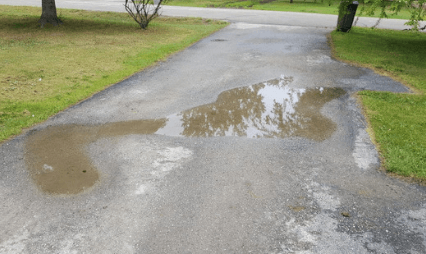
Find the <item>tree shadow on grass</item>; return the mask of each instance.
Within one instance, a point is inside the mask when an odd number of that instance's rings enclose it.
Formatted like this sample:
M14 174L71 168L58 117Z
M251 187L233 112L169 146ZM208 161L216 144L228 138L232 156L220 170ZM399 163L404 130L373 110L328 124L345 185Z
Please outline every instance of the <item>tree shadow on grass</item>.
M400 59L408 64L412 64L414 59L416 63L425 64L424 59L426 59L426 34L420 33L414 33L410 31L389 31L383 30L377 33L368 31L356 29L352 32L352 36L363 37L362 41L366 44L368 44L373 47L377 50L404 55L407 57ZM415 59L422 60L421 62Z

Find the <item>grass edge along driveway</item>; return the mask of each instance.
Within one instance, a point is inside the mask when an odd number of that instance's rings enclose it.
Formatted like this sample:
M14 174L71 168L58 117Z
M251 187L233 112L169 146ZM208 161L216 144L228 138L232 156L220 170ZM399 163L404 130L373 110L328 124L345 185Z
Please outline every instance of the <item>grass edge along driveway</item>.
M381 157L382 167L392 174L424 185L426 181L426 64L426 34L406 31L398 31L355 27L350 33L331 32L330 39L333 55L338 59L354 65L370 68L380 74L389 76L401 82L411 88L413 94L398 94L387 92L363 91L358 93L369 125L369 133L378 148Z
M41 8L27 7L1 6L0 13L0 144L13 136L21 133L23 129L44 121L51 116L130 76L187 47L227 25L225 22L192 18L156 18L146 30L142 30L126 13L96 12L77 10L58 9L58 15L65 23L59 27L47 26L42 30L37 23L41 13Z

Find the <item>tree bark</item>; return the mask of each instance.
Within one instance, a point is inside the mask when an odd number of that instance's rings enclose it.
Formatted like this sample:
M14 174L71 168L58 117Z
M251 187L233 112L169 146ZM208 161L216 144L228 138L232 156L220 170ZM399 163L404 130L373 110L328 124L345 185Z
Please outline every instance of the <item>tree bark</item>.
M42 0L42 14L39 21L38 22L40 23L41 27L44 27L45 24L49 23L55 26L59 25L63 23L57 16L55 1L56 0Z

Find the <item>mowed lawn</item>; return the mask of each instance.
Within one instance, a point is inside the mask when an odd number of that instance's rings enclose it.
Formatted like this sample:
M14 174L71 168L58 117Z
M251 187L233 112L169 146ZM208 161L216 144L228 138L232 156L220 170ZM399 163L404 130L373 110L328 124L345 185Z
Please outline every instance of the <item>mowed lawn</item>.
M293 3L290 3L290 0L264 0L260 1L250 0L167 0L166 5L183 6L203 7L224 8L255 9L260 10L280 11L312 13L329 14L338 14L338 7L341 1L315 0L293 0ZM411 14L407 8L403 8L398 14L390 14L393 12L389 12L389 18L398 19L409 19ZM361 4L358 9L357 14L358 16L364 8L369 6ZM372 16L377 18L380 14L379 9ZM368 16L364 10L362 16Z
M413 94L397 94L386 92L363 91L359 93L371 127L370 133L380 149L384 168L390 172L426 183L426 34L407 31L398 31L362 28L353 28L350 33L343 33L335 32L331 34L334 53L337 58L355 64L371 68L379 73L390 76L412 88Z
M37 22L41 14L41 8L0 6L0 142L20 133L22 129L43 121L49 117L107 87L185 48L199 40L226 26L224 22L191 18L156 18L146 30L142 30L126 13L94 12L78 10L58 10L58 14L64 23L60 27L47 26L41 30Z

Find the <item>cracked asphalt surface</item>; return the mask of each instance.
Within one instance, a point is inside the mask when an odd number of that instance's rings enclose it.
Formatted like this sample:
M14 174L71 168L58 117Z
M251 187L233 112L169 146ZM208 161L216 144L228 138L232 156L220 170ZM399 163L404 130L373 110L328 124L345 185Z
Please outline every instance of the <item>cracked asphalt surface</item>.
M324 28L234 22L229 26L159 64L136 74L55 116L26 133L0 145L0 253L398 253L426 253L426 188L391 178L379 171L380 164L377 152L366 131L366 123L354 94L364 89L399 92L409 92L407 88L392 79L378 75L367 69L350 66L331 58L326 36L332 29ZM299 91L283 104L288 109L298 109L305 90L316 89L341 88L345 93L327 102L318 110L320 114L334 123L334 129L326 138L317 140L298 135L277 138L236 136L173 136L166 132L142 134L132 130L112 135L98 135L81 145L81 150L99 173L99 181L78 194L49 194L37 185L29 171L28 158L32 156L28 145L31 138L50 128L62 128L64 136L71 125L77 135L83 135L89 127L142 120L165 119L171 122L174 115L212 103L231 90L269 82L276 79L287 81L280 87ZM45 164L43 174L58 170ZM207 129L213 128L214 120Z

